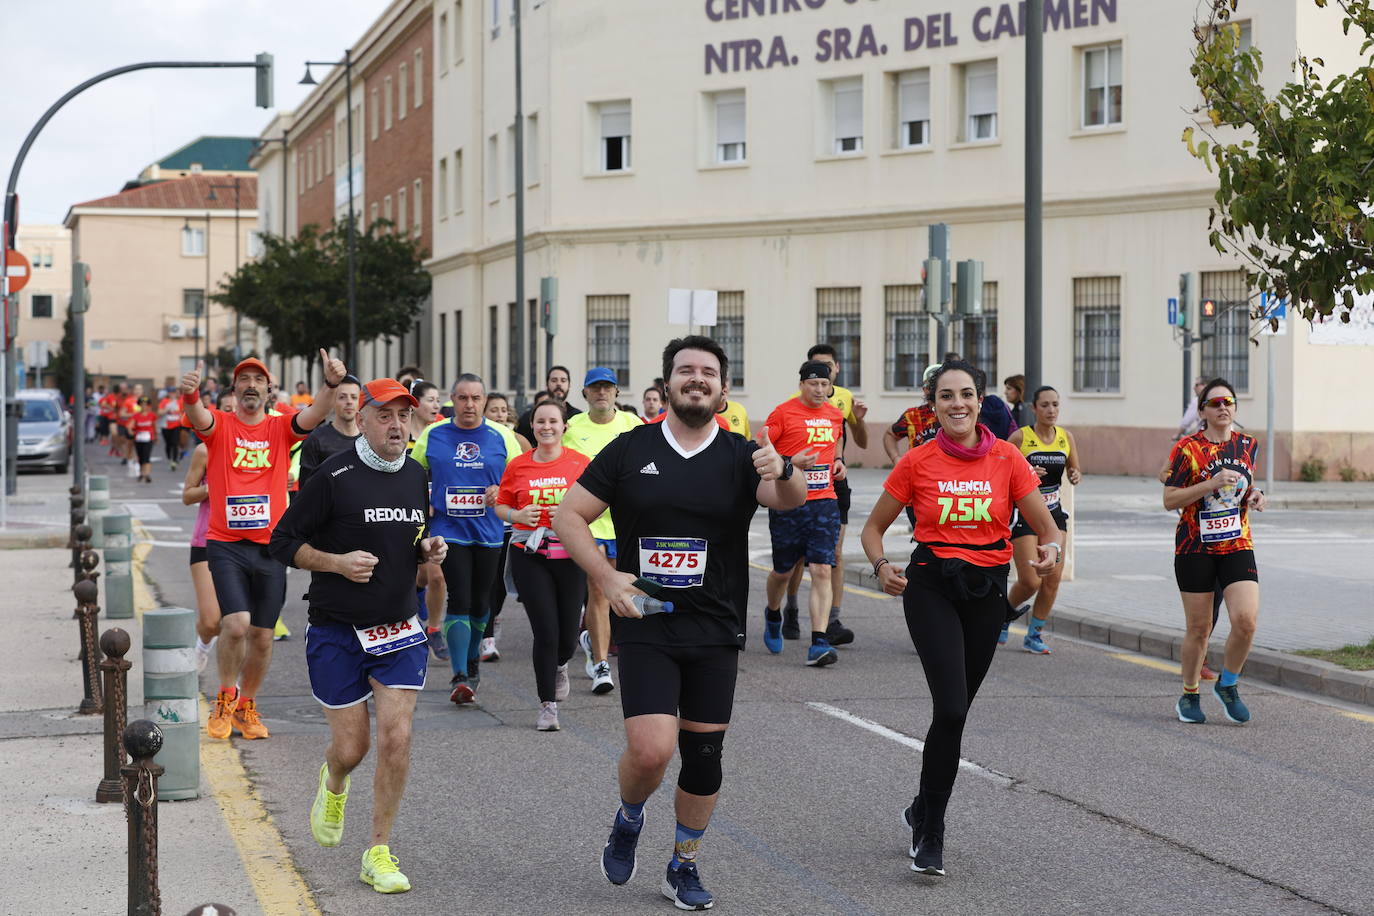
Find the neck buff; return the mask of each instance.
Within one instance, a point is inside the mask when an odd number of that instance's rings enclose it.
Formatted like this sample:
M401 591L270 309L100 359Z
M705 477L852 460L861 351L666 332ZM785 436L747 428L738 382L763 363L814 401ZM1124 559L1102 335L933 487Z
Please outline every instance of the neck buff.
M370 445L364 435L360 435L355 441L355 450L359 457L368 467L381 472L392 473L399 471L404 464L406 457L404 452L395 461L388 461L377 454Z
M971 448L961 445L946 434L942 427L937 433L936 440L941 450L950 456L965 460L973 460L987 456L997 438L985 424L977 424L978 438L977 444Z

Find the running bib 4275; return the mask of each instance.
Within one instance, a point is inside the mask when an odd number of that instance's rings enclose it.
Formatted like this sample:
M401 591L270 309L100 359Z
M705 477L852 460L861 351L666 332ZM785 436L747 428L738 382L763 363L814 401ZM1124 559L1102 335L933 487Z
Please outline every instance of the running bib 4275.
M455 517L479 517L484 515L487 510L485 499L485 488L480 486L451 486L446 488L445 500L447 515Z
M805 475L808 491L824 490L830 485L831 473L831 469L830 465L826 465L807 469Z
M385 655L415 645L426 642L427 636L416 614L407 620L370 627L355 627L355 633L363 650L370 655Z
M271 518L270 505L270 495L226 496L225 515L227 527L232 530L241 530L264 529L269 527Z
M697 587L703 584L707 558L707 541L703 538L681 538L643 537L639 540L639 576L664 587L679 588Z
M1201 542L1206 543L1216 543L1234 539L1240 536L1242 532L1239 507L1214 510L1199 510L1198 522Z

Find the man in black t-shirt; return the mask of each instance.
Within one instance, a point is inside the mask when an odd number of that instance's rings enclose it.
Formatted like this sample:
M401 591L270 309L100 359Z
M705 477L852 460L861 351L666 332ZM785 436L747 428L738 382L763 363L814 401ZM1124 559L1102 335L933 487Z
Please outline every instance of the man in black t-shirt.
M337 846L341 839L350 772L360 764L369 746L369 698L376 708L378 753L370 848L363 854L361 879L382 894L408 891L411 885L389 850L389 837L409 769L411 723L418 693L424 687L428 649L424 628L415 615L414 584L418 562L441 563L448 549L442 537L425 537L428 526L427 473L406 454L410 415L417 402L395 379L378 379L361 387L360 436L349 449L326 459L293 501L271 536L270 551L281 562L312 571L306 653L312 693L324 708L331 735L310 819L312 834L322 846Z
M546 378L546 389L550 398L564 405L568 418L584 412L566 402L570 391L571 377L566 366L556 365L550 368ZM525 409L516 421L515 432L525 437L528 442L535 442L532 425L533 410L537 403L537 397L535 402Z
M337 453L352 449L355 441L360 434L357 420L362 382L350 374L339 385L335 393L335 403L331 420L316 427L301 445L298 480L301 487L326 459Z
M714 898L702 885L694 862L723 778L719 754L732 709L739 650L745 645L745 598L748 584L747 529L758 504L785 511L803 504L806 482L769 443L766 427L758 444L721 431L713 419L729 364L722 348L709 337L691 336L670 342L662 355L669 400L665 422L633 428L605 446L564 498L553 526L564 547L610 600L613 637L619 647L619 671L628 745L619 765L621 805L601 859L602 873L614 884L626 884L633 875L645 803L660 784L676 744L682 760L675 802L677 821L674 854L662 888L680 909L706 909ZM599 549L587 525L609 507L616 532L618 560L613 568ZM672 613L641 614L646 589L673 605Z

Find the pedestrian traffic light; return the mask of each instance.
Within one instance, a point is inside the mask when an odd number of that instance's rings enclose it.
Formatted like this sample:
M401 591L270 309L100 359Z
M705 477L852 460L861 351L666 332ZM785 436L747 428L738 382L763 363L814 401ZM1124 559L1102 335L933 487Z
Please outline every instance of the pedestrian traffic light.
M540 307L539 324L549 336L556 335L557 327L556 311L558 282L556 277L543 277L540 281Z
M88 264L77 261L72 264L72 276L71 311L83 313L89 310L91 299L90 287L91 281L91 270Z
M256 66L255 70L256 80L256 106L264 109L273 107L273 54L263 52L256 55Z
M1218 315L1218 306L1214 299L1205 299L1200 303L1201 331L1201 336L1207 338L1215 335Z

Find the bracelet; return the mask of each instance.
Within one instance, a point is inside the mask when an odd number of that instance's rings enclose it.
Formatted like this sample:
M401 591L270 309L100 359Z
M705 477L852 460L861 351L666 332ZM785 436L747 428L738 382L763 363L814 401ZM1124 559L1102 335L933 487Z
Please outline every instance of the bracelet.
M887 557L881 557L879 560L874 562L873 567L873 572L876 577L883 565L891 564Z
M338 388L341 382L330 383L327 378L323 380L327 388L333 389Z

